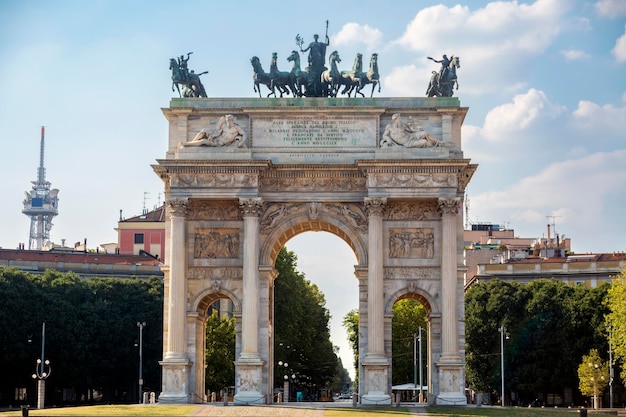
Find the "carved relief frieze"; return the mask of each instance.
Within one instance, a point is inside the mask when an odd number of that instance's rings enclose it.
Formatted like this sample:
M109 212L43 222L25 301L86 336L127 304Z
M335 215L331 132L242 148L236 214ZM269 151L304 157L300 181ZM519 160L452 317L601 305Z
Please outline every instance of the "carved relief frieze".
M253 174L245 173L181 173L179 174L172 174L171 179L171 187L204 187L221 188L244 187L258 187L258 176Z
M416 279L424 280L439 279L441 275L440 267L405 267L391 268L387 267L384 271L384 279L403 279L407 280Z
M457 187L457 176L454 174L435 174L413 173L369 173L367 183L368 187Z
M274 226L282 219L286 216L298 213L306 210L305 204L289 203L272 203L264 206L264 210L260 220L260 233L269 233Z
M431 259L434 255L434 233L433 228L391 228L389 231L389 258L422 258Z
M197 267L198 268L191 267L188 271L188 279L212 279L212 287L218 284L221 288L222 280L231 279L242 279L243 275L242 269L233 267L232 268L226 267L215 268ZM219 281L217 283L213 281Z
M187 219L192 220L217 220L221 221L228 220L242 220L241 212L236 201L230 202L193 201L191 205L191 209Z
M392 202L388 204L385 213L385 220L440 220L440 213L438 210L438 204L436 200L430 201L404 202Z
M304 192L321 191L359 191L365 189L365 178L361 177L339 176L335 177L267 177L262 179L260 188L266 191L300 191Z
M199 229L196 229L194 241L194 258L239 258L239 229Z
M341 216L347 219L350 224L358 231L362 233L367 233L368 227L368 220L365 209L364 204L348 203L342 203L340 204L332 203L324 205L324 209L329 212L338 216Z

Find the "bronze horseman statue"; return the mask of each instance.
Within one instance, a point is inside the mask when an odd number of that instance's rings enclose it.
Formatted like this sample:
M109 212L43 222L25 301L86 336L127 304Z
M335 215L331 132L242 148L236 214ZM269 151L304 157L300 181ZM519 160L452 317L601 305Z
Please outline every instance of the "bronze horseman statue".
M453 95L455 83L458 91L458 84L456 72L456 69L460 68L460 58L453 56L449 59L445 53L440 61L430 57L427 58L442 65L439 71L432 71L431 78L426 93L427 97L452 97Z
M172 58L170 60L170 69L172 72L172 91L177 90L180 97L207 97L205 89L200 79L200 76L209 72L207 71L197 74L193 70L189 71L187 63L192 52L188 52L186 59L184 55L182 55L176 59ZM179 86L182 85L182 93Z

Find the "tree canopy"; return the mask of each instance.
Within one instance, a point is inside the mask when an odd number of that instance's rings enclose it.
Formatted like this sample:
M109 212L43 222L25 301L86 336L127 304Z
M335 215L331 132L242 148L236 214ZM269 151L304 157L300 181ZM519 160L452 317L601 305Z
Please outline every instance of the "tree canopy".
M10 268L0 268L0 347L0 368L5 376L0 381L0 402L14 404L14 387L24 387L31 393L35 392L35 382L30 378L35 369L35 361L41 356L42 334L42 322L46 323L44 359L49 359L53 371L46 384L48 393L45 403L56 404L81 398L92 399L95 392L100 393L104 401L119 402L138 402L139 334L137 323L146 321L147 325L143 330L143 376L145 389L159 391L161 381L161 371L158 362L162 357L163 284L160 278L140 279L102 278L82 280L75 274L48 270L41 276ZM63 396L63 388L73 388L73 392ZM35 394L29 397L35 401Z
M324 295L316 285L305 279L304 275L297 270L297 256L283 247L277 257L275 264L278 275L274 281L275 353L275 361L287 362L289 366L288 374L297 376L294 383L302 388L323 388L330 388L338 375L338 368L341 363L331 342L329 324L331 316L327 308ZM274 378L274 387L282 386L285 370L277 367Z
M604 316L607 310L603 305L603 300L608 290L608 284L593 288L574 286L555 280L543 279L526 284L505 282L497 280L474 284L466 293L466 344L467 380L474 390L491 393L499 393L502 376L500 372L500 326L505 327L510 338L504 342L504 368L507 393L515 392L519 402L526 403L538 398L547 398L549 394L562 394L566 388L574 390L578 385L577 368L583 355L594 347L600 352L608 352Z

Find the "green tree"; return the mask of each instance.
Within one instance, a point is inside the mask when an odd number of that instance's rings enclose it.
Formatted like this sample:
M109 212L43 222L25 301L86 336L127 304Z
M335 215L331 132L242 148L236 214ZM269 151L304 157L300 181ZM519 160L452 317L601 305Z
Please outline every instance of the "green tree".
M45 359L49 359L54 370L46 384L48 393L47 404L60 404L68 400L62 396L64 388L73 387L78 400L83 395L90 400L96 391L104 394L104 400L114 402L135 402L139 400L138 385L139 353L138 342L139 330L136 323L145 321L148 325L143 331L143 365L144 389L157 391L160 387L161 371L158 361L162 354L162 323L163 287L162 280L154 278L148 280L108 278L82 280L75 274L49 270L40 276L8 268L0 268L0 343L0 369L10 377L0 379L0 398L7 403L13 400L15 387L23 387L29 389L31 401L35 399L32 388L35 384L30 377L35 367L35 360L41 356L41 323L46 322Z
M404 299L396 302L392 309L393 314L392 327L392 344L393 348L392 361L392 384L403 384L409 382L414 382L415 376L419 377L419 371L413 366L419 364L416 358L414 363L414 350L419 332L419 328L426 329L426 311L423 305L419 301L412 299ZM427 333L423 330L422 357L427 358L426 352L427 344L425 342Z
M607 386L609 381L609 365L601 359L597 349L591 349L588 355L584 355L578 368L579 388L582 394L588 396L592 396L594 400L594 408L599 408L598 398L603 392Z
M499 394L502 377L500 363L501 356L499 327L504 326L509 337L504 343L504 376L506 392L516 392L521 402L527 402L539 398L547 398L548 394L561 394L566 389L575 389L578 385L577 366L581 357L592 348L607 352L603 317L607 311L602 302L608 289L607 284L596 288L586 288L582 286L572 286L556 280L542 279L526 284L504 282L496 279L488 282L475 284L466 292L466 341L467 379L474 390Z
M354 360L353 364L355 371L355 385L358 390L359 372L359 313L357 309L353 309L348 312L344 317L342 323L343 326L346 330L348 341L353 352L353 356Z
M207 392L220 392L223 388L235 385L235 338L236 334L235 319L219 318L218 313L215 309L207 320L206 329L206 346L205 357L206 371L205 387Z
M622 364L620 376L622 380L626 383L626 354L626 268L621 273L614 277L612 284L608 290L607 296L605 304L609 310L606 319L606 324L610 331L610 344L616 361Z
M274 282L275 352L275 360L289 363L289 375L296 375L295 385L301 389L316 387L330 387L335 378L339 361L330 338L329 322L331 317L326 305L325 297L316 285L305 279L304 275L297 270L297 256L283 247L276 258L275 265L278 275ZM284 369L276 369L274 381L274 386L282 386Z

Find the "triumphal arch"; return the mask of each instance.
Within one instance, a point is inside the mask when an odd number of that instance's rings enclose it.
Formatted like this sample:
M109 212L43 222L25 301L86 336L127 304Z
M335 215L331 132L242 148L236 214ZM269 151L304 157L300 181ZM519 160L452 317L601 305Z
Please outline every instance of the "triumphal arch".
M466 404L464 367L463 238L462 209L465 189L477 166L464 158L461 143L461 127L467 111L455 97L410 98L299 98L175 98L163 112L169 122L169 141L166 156L152 167L164 182L167 205L165 279L163 376L160 403L202 402L204 387L205 320L208 305L221 298L232 300L236 321L235 404L271 403L273 399L273 282L277 275L273 265L278 252L292 236L308 231L326 231L342 238L354 251L357 261L353 271L359 283L359 401L363 404L391 404L392 305L407 296L421 301L428 311L428 402L432 404Z

